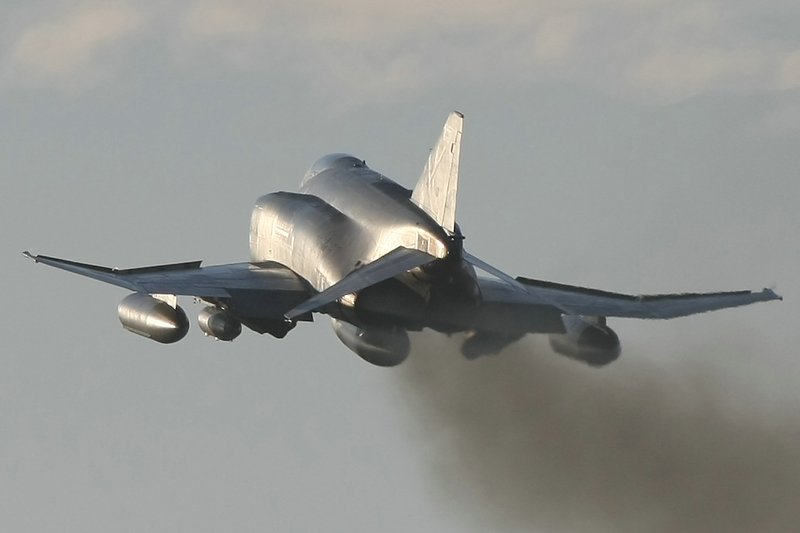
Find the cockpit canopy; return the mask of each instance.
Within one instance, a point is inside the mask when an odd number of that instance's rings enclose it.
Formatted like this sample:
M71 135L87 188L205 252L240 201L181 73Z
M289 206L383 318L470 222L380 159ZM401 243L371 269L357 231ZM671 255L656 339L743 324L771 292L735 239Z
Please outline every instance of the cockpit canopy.
M362 160L350 155L342 153L334 153L322 157L315 162L306 173L301 182L301 187L310 179L322 172L331 169L366 168L366 163Z

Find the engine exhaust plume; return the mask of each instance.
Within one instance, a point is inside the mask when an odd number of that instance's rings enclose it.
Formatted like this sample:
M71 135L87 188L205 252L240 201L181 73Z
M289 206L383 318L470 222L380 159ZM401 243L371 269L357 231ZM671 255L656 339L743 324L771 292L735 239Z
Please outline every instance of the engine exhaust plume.
M525 339L496 357L466 362L458 353L459 340L426 333L414 338L414 353L401 368L400 392L412 408L416 427L432 445L429 459L447 505L470 510L492 530L535 531L589 531L708 532L795 531L800 521L800 413L765 403L763 393L737 384L719 367L698 362L712 359L699 351L691 367L660 368L637 355L630 345L623 359L600 371L556 355L540 343Z

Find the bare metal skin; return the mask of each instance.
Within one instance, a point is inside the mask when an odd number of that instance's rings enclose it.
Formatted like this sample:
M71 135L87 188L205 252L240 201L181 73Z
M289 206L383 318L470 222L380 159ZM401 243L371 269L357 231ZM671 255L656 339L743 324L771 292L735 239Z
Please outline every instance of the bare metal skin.
M615 360L621 351L618 336L607 326L607 317L670 318L781 298L770 290L715 293L633 296L506 275L463 249L463 236L456 222L456 201L463 114L451 113L414 189L409 190L368 167L362 159L340 153L320 158L304 176L298 193L278 192L259 197L252 213L250 231L250 262L204 267L198 262L120 270L27 253L33 260L135 291L119 305L119 317L126 329L163 343L175 342L184 336L189 326L175 296L187 294L210 304L199 313L199 326L206 335L231 341L241 333L241 326L282 338L300 321L310 321L314 312L330 315L339 340L367 361L385 367L401 363L409 354L408 332L428 328L447 333L466 332L462 353L469 358L495 353L528 333L546 333L555 351L598 367ZM491 276L477 276L477 269Z

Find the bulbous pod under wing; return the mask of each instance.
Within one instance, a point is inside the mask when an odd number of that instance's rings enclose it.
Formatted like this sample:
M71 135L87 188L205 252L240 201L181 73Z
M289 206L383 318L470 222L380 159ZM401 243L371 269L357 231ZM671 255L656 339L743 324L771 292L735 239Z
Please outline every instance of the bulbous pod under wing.
M566 315L562 317L566 332L562 334L549 334L550 346L557 352L568 357L582 361L592 366L604 366L614 361L619 357L621 350L620 342L616 333L605 324L605 319L601 318Z
M410 352L410 341L407 331L401 328L370 327L369 329L364 329L340 320L332 319L332 323L335 334L347 347L366 361L377 366L388 367L396 366L405 361Z
M222 341L232 341L241 334L242 327L239 321L224 310L218 308L213 306L207 306L198 313L198 323L201 330L209 336Z
M182 339L187 333L189 329L189 323L184 311L177 304L174 308L165 302L143 293L133 293L122 300L118 306L118 313L119 319L125 329L137 334L164 344L174 343Z

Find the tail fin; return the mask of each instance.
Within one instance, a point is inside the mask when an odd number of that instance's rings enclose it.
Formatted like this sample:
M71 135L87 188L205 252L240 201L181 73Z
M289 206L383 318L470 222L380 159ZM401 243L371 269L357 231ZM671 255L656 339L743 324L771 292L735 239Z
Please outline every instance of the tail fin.
M434 220L451 233L455 232L455 223L456 201L461 140L463 125L463 116L460 112L454 111L449 116L436 145L430 153L428 160L412 194L412 201L430 215Z

